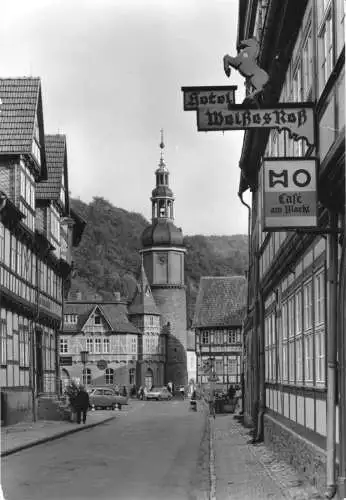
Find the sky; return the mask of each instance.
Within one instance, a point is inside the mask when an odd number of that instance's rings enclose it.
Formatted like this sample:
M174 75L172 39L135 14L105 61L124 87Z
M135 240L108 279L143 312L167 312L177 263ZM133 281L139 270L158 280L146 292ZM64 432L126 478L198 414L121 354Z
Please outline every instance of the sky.
M237 85L236 102L242 102L244 95L244 79L233 70L229 79L224 75L222 59L225 53L236 54L238 0L3 0L1 8L0 55L0 73L2 77L37 76L41 78L43 99L44 126L46 134L66 133L68 150L69 188L72 196L89 203L94 196L103 197L117 207L140 213L150 221L151 217L151 192L155 185L155 173L160 157L160 129L164 130L164 159L170 173L170 186L175 196L175 224L183 229L183 234L226 235L247 233L248 212L237 196L240 175L239 164L243 135L242 131L212 132L197 132L196 112L184 112L181 86L202 86Z

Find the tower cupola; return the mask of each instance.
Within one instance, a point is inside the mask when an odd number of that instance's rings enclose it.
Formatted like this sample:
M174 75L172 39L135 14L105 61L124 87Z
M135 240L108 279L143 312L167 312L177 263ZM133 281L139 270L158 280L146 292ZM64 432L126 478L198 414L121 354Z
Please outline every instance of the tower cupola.
M151 199L152 205L152 221L153 223L160 219L174 220L174 215L173 208L174 198L172 190L169 187L169 173L163 157L163 151L165 147L163 136L163 130L161 130L161 141L159 146L161 150L160 155L160 160L158 168L155 172L156 180L156 186L153 190Z
M155 172L156 182L156 186L152 191L151 201L152 203L152 224L143 231L142 238L142 243L144 247L149 247L153 245L169 246L173 245L178 246L183 246L183 237L182 230L174 225L174 212L173 208L174 202L174 196L172 191L169 186L169 172L163 157L163 151L165 147L163 136L163 130L161 130L161 141L159 145L161 150L160 155L160 159L158 167Z

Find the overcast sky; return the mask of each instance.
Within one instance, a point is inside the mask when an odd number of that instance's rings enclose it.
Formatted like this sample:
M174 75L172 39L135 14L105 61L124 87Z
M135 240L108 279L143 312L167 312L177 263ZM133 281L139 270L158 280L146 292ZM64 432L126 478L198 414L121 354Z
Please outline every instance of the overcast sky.
M238 166L243 132L197 132L195 112L183 112L181 86L238 85L235 102L241 102L244 94L244 79L233 71L229 80L223 73L222 57L226 53L235 53L237 29L237 0L5 0L1 5L0 64L2 77L39 76L42 81L45 134L63 133L67 135L70 192L87 203L95 196L102 196L118 207L142 213L147 219L151 218L150 195L155 183L154 173L160 158L160 128L164 129L165 150L164 157L170 173L170 185L175 195L175 223L187 234L247 234L247 211L237 196L240 171Z

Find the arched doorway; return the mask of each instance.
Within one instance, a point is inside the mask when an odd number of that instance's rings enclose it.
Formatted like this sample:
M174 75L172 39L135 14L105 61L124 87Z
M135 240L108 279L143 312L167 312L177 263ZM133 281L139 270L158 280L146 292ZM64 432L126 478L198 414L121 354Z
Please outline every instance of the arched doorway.
M62 390L69 385L70 380L70 376L68 371L67 370L63 368L61 371L61 378L62 386Z
M149 367L146 372L145 377L144 383L145 387L150 391L153 385L153 373L151 369Z

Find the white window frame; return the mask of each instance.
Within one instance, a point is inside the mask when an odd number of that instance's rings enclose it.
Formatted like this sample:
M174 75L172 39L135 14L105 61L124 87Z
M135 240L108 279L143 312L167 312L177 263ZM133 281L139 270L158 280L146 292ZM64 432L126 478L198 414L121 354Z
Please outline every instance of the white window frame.
M332 72L334 64L334 53L333 30L334 32L333 22L332 1L329 1L324 5L320 15L321 18L319 24L317 35L318 44L317 51L318 81L319 95L321 95Z
M69 343L67 338L61 337L60 338L60 353L63 354L69 353Z
M108 385L113 385L114 383L114 369L112 368L107 368L105 371L104 378L105 376L105 384Z
M94 352L95 354L99 354L102 353L102 339L99 337L98 337L94 339Z
M110 339L108 338L103 338L103 353L108 354L110 353Z
M86 340L86 349L89 353L93 353L94 351L94 347L93 338L91 337L87 337Z

